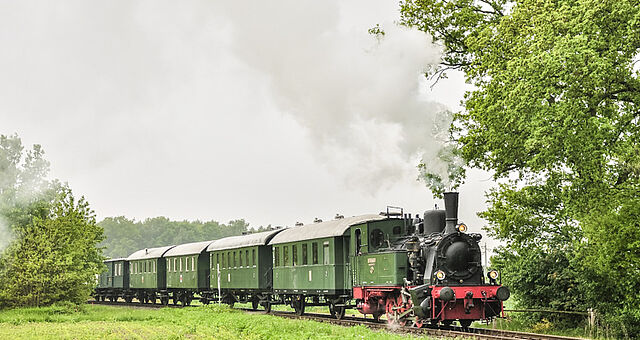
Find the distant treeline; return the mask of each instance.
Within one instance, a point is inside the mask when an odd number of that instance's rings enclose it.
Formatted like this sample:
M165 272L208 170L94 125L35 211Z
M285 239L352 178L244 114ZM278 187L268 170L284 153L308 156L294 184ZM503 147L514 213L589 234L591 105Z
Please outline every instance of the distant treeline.
M121 217L109 217L98 223L104 230L105 239L101 244L104 248L104 255L111 258L126 257L140 249L193 242L212 240L241 234L248 231L249 224L242 219L234 220L224 224L214 221L203 222L199 221L172 221L165 217L149 218L143 221L137 221Z

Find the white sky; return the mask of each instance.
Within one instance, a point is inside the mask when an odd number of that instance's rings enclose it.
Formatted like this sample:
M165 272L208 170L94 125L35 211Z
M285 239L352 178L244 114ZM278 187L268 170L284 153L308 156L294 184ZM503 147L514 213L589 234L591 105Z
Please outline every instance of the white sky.
M429 39L414 32L394 32L393 21L399 18L397 3L384 1L321 2L275 0L266 4L252 1L239 5L211 4L207 1L0 1L0 134L18 134L25 144L41 143L52 166L51 176L69 182L75 193L86 196L99 218L122 215L138 219L163 215L173 219L229 220L243 217L252 225L292 225L297 221L310 222L315 217L330 219L337 213L352 215L382 211L386 205L403 206L407 212L420 213L433 207L432 195L417 179L415 149L431 153L431 145L415 145L422 137L420 114L378 117L379 106L403 107L413 86L419 86L419 97L456 109L466 87L460 74L438 84L432 92L410 66L437 57L437 50L421 44ZM473 170L461 191L460 217L478 232L483 223L474 214L484 207L483 192L493 184L488 174ZM373 58L364 61L376 44L365 31L379 23L389 33ZM408 74L417 75L404 88L402 80ZM425 113L434 111L434 105L424 102Z

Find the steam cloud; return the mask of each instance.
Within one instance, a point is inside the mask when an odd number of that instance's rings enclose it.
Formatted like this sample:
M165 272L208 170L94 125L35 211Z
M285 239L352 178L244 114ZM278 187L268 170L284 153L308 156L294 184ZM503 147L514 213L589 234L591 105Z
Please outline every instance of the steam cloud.
M350 173L347 181L359 187L369 187L373 191L400 178L416 174L415 166L422 158L429 170L447 178L447 165L437 155L447 137L447 130L452 118L443 106L426 98L422 73L440 60L440 51L425 33L402 27L390 22L377 22L373 15L359 23L352 23L356 10L339 1L285 1L272 2L221 2L221 18L229 20L232 37L229 41L230 48L239 59L264 76L276 105L282 110L293 116L308 132L318 153L328 167ZM365 29L379 24L386 34L374 36ZM368 7L365 1L359 9ZM351 10L351 16L344 15Z
M4 220L0 216L0 255L5 248L9 245L13 238L12 234L9 228L6 224Z

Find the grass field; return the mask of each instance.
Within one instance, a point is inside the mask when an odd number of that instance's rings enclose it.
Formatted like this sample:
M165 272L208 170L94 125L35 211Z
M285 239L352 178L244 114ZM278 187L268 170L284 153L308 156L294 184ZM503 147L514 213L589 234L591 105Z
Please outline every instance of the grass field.
M42 308L28 308L0 311L0 339L139 339L415 339L415 337L405 336L384 332L373 331L363 326L353 327L342 327L317 322L287 319L258 313L251 314L221 306L214 305L195 308L179 308L145 309L140 308L84 305L79 307L71 306L58 306Z

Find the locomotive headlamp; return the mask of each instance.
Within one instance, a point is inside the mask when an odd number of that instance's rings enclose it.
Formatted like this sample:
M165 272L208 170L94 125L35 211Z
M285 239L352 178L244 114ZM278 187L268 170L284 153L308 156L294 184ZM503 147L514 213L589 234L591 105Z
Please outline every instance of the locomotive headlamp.
M498 278L499 274L497 270L490 270L487 275L491 280L496 280Z
M457 226L457 230L460 232L466 232L467 230L467 226L464 224L460 224Z
M439 280L444 280L446 276L444 272L442 270L438 270L436 273L436 278Z

